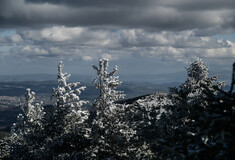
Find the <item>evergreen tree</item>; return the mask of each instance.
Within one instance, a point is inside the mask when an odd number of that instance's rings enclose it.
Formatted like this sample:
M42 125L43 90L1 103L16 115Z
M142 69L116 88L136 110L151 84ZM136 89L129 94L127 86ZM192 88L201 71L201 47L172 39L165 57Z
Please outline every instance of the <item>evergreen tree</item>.
M167 112L162 116L158 124L160 129L162 130L162 137L163 141L162 146L165 151L164 154L162 152L162 157L166 159L210 159L209 154L202 156L198 157L199 153L201 153L205 151L209 151L210 155L212 153L208 148L208 147L205 143L208 136L208 125L212 127L210 124L212 120L208 113L210 107L215 106L222 92L221 88L224 84L224 82L218 82L218 76L208 77L208 69L202 61L201 59L197 59L196 61L191 64L189 68L187 68L188 73L188 77L185 83L184 83L178 88L171 88L171 98L173 105L167 106L166 108Z
M96 114L92 124L92 132L93 138L92 142L93 152L92 157L95 159L130 159L134 156L130 153L134 146L130 143L130 139L135 135L135 131L127 119L126 112L128 106L115 103L119 99L124 97L123 92L115 90L117 86L121 84L117 76L114 76L118 69L116 65L112 72L108 73L108 59L101 59L99 62L99 67L93 65L93 67L97 72L98 77L94 79L94 83L96 84L96 88L98 88L100 92L99 97L95 100L94 105L96 110Z
M80 100L79 95L85 88L84 86L79 88L76 87L81 83L79 82L71 83L67 83L67 81L71 75L66 73L62 73L63 65L62 61L60 61L58 67L58 84L57 88L54 88L53 91L52 98L55 97L57 102L55 106L50 113L47 118L45 124L45 132L47 136L45 141L46 147L47 145L46 157L50 157L54 159L85 159L87 155L87 149L89 148L90 138L90 129L88 125L87 121L89 117L89 112L82 109L82 105L86 104L88 102Z
M42 102L40 103L35 103L35 94L33 91L32 93L30 89L27 89L27 93L25 95L26 103L22 106L23 114L19 114L17 117L17 122L13 124L10 137L7 139L9 152L8 158L11 159L42 159L41 154L42 156L43 141L45 137L43 135L44 126L43 125L43 119L45 114L44 109L42 106Z
M114 76L117 72L118 71L118 67L116 65L112 72L108 73L108 59L101 59L99 62L99 69L98 67L94 65L92 66L97 72L97 77L93 79L95 80L92 82L96 84L95 85L96 89L99 89L99 96L95 101L94 105L99 109L105 109L108 105L113 103L118 100L124 98L125 95L124 95L122 91L119 91L115 90L122 82L119 81L119 77L118 76Z

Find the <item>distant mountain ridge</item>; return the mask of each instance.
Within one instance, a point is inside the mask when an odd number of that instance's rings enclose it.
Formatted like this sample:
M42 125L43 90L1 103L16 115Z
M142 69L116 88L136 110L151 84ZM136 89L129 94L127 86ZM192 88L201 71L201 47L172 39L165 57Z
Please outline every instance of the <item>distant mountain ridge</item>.
M121 81L125 81L142 82L161 83L182 82L185 80L186 76L187 75L183 72L176 72L178 73L155 74L151 74L153 75L147 74L120 74L119 76ZM13 82L36 81L51 81L56 80L57 76L56 74L24 74L22 75L0 75L0 82ZM71 74L70 82L71 81L77 81L92 82L94 76L93 75L77 74Z
M0 78L0 82L17 82L34 81L55 81L57 79L57 75L55 74L25 74L21 75L1 75ZM85 81L93 79L90 77L92 76L82 75L72 75L71 77L71 81L79 79L79 81Z
M174 82L180 83L185 82L187 73L184 71L180 72L170 73L157 74L153 74L151 75L149 74L119 74L120 80L123 81L141 82L160 83L176 83ZM0 75L0 82L14 82L34 81L52 81L56 80L57 76L56 74L24 74L22 75ZM71 81L75 81L92 82L93 80L94 75L76 74L71 74L70 82ZM231 74L224 72L220 75L220 80L224 80L227 81L227 85L229 83L230 85L231 78ZM217 73L212 72L211 75L216 75Z

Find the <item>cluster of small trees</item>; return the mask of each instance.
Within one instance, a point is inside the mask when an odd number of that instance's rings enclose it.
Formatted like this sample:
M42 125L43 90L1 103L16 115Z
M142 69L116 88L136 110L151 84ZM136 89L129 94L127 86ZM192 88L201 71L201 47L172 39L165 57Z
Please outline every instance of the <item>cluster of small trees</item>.
M93 104L93 110L85 110L82 106L89 102L80 100L79 95L86 87L78 87L79 82L71 83L67 82L71 74L63 73L63 63L59 61L58 70L58 84L57 88L53 88L52 98L56 98L56 103L54 107L47 110L43 108L42 102L35 104L35 93L28 89L25 96L26 102L22 107L23 113L18 115L17 121L12 128L11 135L2 142L1 155L1 159L89 159L142 159L151 156L146 144L137 142L136 132L130 120L128 122L128 106L115 103L119 99L124 98L124 93L115 89L121 83L115 75L118 70L117 65L112 72L108 73L108 59L101 59L98 66L92 65L97 72L97 78L94 79L95 86L101 92Z
M100 92L99 96L93 103L93 110L85 110L82 106L89 102L80 100L79 95L86 87L78 87L79 82L71 83L67 82L70 75L62 72L63 64L61 61L58 66L58 87L53 89L52 98L56 98L56 105L49 110L43 109L43 102L35 103L35 93L28 89L25 97L26 101L22 108L24 114L18 114L17 121L13 126L10 136L5 139L1 142L0 158L5 159L112 159L160 159L164 160L183 159L228 159L235 158L232 153L235 149L234 143L235 127L234 119L235 109L235 102L234 97L221 89L225 82L218 82L218 76L209 77L207 68L200 58L198 59L187 68L188 76L187 80L177 88L171 88L169 93L156 93L139 100L131 104L121 104L116 102L124 96L123 92L115 90L121 83L115 74L119 70L116 66L112 72L108 72L108 59L101 59L98 66L92 65L98 76L94 79L95 86Z

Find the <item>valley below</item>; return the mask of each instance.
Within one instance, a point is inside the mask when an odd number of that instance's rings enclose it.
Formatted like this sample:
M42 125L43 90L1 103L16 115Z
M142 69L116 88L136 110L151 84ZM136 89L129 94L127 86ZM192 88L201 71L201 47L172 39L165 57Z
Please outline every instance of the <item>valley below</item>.
M52 89L57 86L57 81L31 81L19 82L16 81L12 82L0 82L0 132L10 132L10 129L13 123L16 122L17 116L20 113L22 113L21 107L25 102L25 97L26 89L29 88L34 92L35 92L36 102L40 102L43 101L43 106L51 106L56 103L55 99L51 99ZM168 92L169 87L179 86L179 83L166 83L158 84L146 82L134 82L128 81L123 83L117 90L123 91L126 95L124 100L122 100L122 103L131 99L137 99L134 97L141 97L141 96L157 92ZM88 108L98 96L98 92L95 88L94 84L87 82L81 82L80 86L86 86L86 88L81 94L79 99L89 101Z

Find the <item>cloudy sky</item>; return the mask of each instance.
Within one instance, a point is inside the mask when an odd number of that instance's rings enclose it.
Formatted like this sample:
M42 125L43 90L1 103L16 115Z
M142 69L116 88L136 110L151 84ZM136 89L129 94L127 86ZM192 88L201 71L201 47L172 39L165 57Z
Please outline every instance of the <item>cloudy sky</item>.
M30 74L33 73L47 73L49 74L57 72L56 66L59 60L63 60L67 72L79 74L90 74L95 72L91 69L91 64L96 64L100 58L106 58L110 59L110 66L119 65L119 74L124 75L156 75L164 73L175 73L184 71L186 66L197 57L202 58L206 63L211 71L222 75L231 73L231 67L235 59L235 0L118 0L0 0L0 75Z

